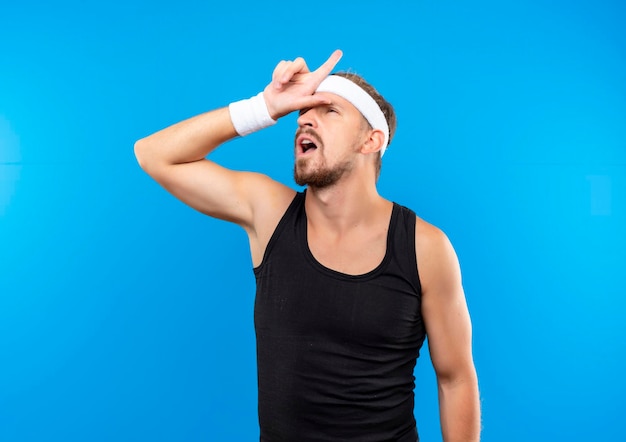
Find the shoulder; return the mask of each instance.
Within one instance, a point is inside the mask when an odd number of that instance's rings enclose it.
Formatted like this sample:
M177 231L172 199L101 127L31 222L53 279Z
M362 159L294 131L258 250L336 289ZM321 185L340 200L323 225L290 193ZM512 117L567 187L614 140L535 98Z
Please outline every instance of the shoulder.
M258 174L251 182L250 192L256 193L256 202L258 206L263 207L272 212L283 212L292 201L298 192L286 185L276 181L265 175Z
M397 203L393 204L398 207L402 217L408 226L414 222L415 245L417 258L419 263L419 258L425 259L433 257L433 254L439 254L450 250L452 246L446 234L439 228L416 215L415 211L410 208Z
M246 187L249 197L253 201L252 206L252 224L244 227L248 234L250 243L253 262L255 266L260 264L266 247L276 227L298 193L289 187L273 180L265 175L249 172L247 172Z
M235 172L239 177L239 183L240 189L251 203L255 211L263 211L269 213L276 211L281 211L288 206L296 194L296 191L266 175L261 173L245 171L247 172Z
M253 225L254 230L263 230L276 223L276 219L282 216L296 196L297 192L291 188L263 174L252 172L243 172L243 178L244 191L247 195L247 199L251 201Z
M431 224L416 216L415 241L415 250L420 278L424 291L428 291L431 287L449 283L457 285L460 281L460 270L456 253L453 246L448 237L441 229Z
M423 251L433 252L442 248L446 248L451 246L450 242L446 234L439 228L417 216L416 217L416 225L415 229L416 243L416 248L418 247Z

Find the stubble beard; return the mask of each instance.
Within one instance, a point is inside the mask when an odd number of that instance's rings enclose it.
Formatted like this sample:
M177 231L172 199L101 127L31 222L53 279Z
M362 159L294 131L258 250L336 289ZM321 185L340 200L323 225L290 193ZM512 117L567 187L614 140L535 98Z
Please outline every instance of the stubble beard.
M322 165L316 169L305 172L309 158L298 158L294 167L294 179L297 184L301 186L307 186L319 189L327 188L334 185L348 172L352 169L352 163L348 162L344 162L331 168Z
M308 186L313 188L322 189L335 185L344 175L353 169L353 163L347 159L343 162L332 167L327 167L326 163L323 159L321 164L314 169L308 164L316 160L313 158L297 158L294 167L294 181L300 186ZM317 149L324 150L324 144L322 140L315 130L308 128L300 128L296 133L296 141L300 134L307 134L316 141Z

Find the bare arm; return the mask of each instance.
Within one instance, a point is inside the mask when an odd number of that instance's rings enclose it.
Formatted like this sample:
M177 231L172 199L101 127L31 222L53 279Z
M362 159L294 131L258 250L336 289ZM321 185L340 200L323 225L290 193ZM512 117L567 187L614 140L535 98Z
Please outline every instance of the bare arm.
M418 219L416 250L423 291L422 311L427 331L431 357L438 381L440 418L444 442L478 442L480 438L480 407L477 377L472 356L472 341L471 323L461 282L461 275L457 257L447 237L438 229Z
M177 123L140 140L135 143L135 153L139 163L144 170L172 194L187 204L210 216L234 222L245 228L250 238L254 261L259 261L258 255L262 253L268 233L275 224L276 213L280 216L293 197L295 191L261 174L229 170L207 159L207 155L223 143L237 136L229 110L225 107ZM315 71L310 72L303 59L299 58L293 61L281 61L274 70L272 82L264 90L264 98L271 117L276 119L301 108L321 104L322 98L313 95L318 85L331 71L342 55L340 51L335 51L327 61Z
M228 108L221 108L175 124L138 141L135 145L135 153L141 167L158 182L175 196L187 204L208 215L249 226L252 218L251 206L247 200L250 190L254 189L250 182L262 180L262 177L228 170L205 158L210 152L223 143L237 136L231 121Z

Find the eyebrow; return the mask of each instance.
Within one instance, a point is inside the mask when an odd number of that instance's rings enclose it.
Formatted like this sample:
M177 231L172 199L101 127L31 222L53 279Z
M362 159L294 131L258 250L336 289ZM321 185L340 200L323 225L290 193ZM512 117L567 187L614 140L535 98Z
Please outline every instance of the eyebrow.
M298 113L299 116L306 112L314 107L335 107L339 109L341 111L345 111L345 107L336 101L331 101L331 103L326 103L311 107L307 107L299 110Z

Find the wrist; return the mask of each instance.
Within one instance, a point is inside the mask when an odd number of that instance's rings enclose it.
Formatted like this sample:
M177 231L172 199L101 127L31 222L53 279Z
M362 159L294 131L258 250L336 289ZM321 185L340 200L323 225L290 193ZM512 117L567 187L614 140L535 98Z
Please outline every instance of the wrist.
M251 98L234 102L229 105L229 109L231 120L236 131L240 136L244 136L277 123L271 116L264 98L263 91Z

